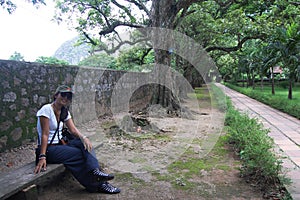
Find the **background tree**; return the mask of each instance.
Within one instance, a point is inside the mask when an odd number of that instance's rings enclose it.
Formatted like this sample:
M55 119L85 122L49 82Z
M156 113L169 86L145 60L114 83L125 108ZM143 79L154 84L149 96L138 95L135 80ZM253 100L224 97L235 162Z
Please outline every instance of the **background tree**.
M7 10L7 12L11 14L12 13L16 10L17 6L15 2L17 1L15 0L0 0L0 7L1 7L6 10ZM44 0L31 0L30 2L34 5L39 6L37 5L42 4L46 5Z
M270 70L271 85L272 95L275 95L275 83L274 79L275 77L273 71L274 73L274 66L279 63L279 56L277 56L278 52L275 50L277 49L272 46L274 45L270 40L270 43L264 48L262 52L263 52L264 56L263 65L264 68L269 68Z
M273 59L276 64L280 62L282 63L282 67L288 69L289 77L289 86L288 99L292 99L292 87L293 83L295 80L297 73L298 66L300 65L300 26L294 22L288 25L287 24L287 28L283 27L278 28L276 33L274 36L270 46L274 49L275 53L274 54L275 57Z
M136 46L128 49L124 49L119 52L117 60L117 69L132 71L148 72L152 70L154 66L153 67L154 61L154 53L151 48L144 48Z
M116 63L116 61L115 57L109 55L105 53L98 53L87 57L78 63L79 66L87 66L103 68L115 69L117 68Z
M35 62L47 64L60 65L68 65L70 64L66 61L62 60L60 60L54 57L49 57L42 56L38 57L35 61Z
M13 55L10 56L9 60L22 61L24 61L24 58L21 54L21 53L15 51Z
M258 1L246 2L226 1L228 2L207 1L194 5L198 8L199 12L195 12L187 17L182 24L182 30L199 42L210 52L214 52L209 54L216 60L219 67L219 72L235 72L234 68L244 68L243 72L247 74L246 66L231 66L232 70L221 70L227 64L219 61L225 61L225 59L218 59L227 54L234 59L238 59L236 63L247 65L251 64L254 73L261 73L261 80L268 70L273 68L276 63L283 62L278 57L278 53L274 53L275 48L274 44L278 44L280 40L276 35L278 35L277 31L278 27L285 27L292 23L296 23L299 27L299 4L286 1ZM297 56L292 56L291 50L285 51L295 63L291 70L286 71L295 71L297 63L300 64L297 60ZM264 51L259 47L268 46L274 50L269 50L262 53L257 51ZM261 45L254 43L249 45L247 41L251 40L255 41L259 38ZM274 79L272 79L272 93L274 93ZM289 78L293 83L296 73ZM268 45L268 41L274 42L272 47ZM235 57L235 51L240 52L238 57ZM249 52L244 55L243 52ZM249 72L247 77L250 77Z
M220 74L225 82L231 80L236 80L241 77L237 77L238 73L237 72L237 63L236 63L238 59L235 58L235 57L228 54L223 55L219 56L216 54L215 56L213 53L212 57L216 58L214 59L217 67L218 67Z

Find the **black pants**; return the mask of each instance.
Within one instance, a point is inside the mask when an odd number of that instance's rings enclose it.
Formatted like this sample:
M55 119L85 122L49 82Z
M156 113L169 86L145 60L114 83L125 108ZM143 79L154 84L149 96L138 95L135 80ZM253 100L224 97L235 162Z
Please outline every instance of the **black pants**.
M67 145L63 145L49 146L47 149L47 163L58 164L62 163L69 170L70 170L73 175L87 190L92 192L97 190L98 183L94 181L90 171L94 169L99 168L99 164L95 154L94 149L90 152L84 149L84 145L82 143L80 139L76 139L69 141Z

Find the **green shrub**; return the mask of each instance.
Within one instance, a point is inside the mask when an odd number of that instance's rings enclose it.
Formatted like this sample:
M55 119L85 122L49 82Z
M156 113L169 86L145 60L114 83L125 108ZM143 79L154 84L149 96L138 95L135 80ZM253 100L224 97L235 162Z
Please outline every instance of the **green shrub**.
M290 84L288 80L284 80L286 81L280 81L278 84L278 86L284 89L288 89L289 88L289 84ZM294 85L295 84L292 84L292 88Z
M231 106L233 105L229 105L228 110L226 116L225 122L228 128L228 141L234 148L238 153L241 159L242 163L241 174L258 182L264 184L277 184L279 180L279 175L282 169L281 162L275 154L273 150L274 143L272 139L268 135L269 130L265 129L261 123L259 123L257 119L250 118L245 114L240 113Z

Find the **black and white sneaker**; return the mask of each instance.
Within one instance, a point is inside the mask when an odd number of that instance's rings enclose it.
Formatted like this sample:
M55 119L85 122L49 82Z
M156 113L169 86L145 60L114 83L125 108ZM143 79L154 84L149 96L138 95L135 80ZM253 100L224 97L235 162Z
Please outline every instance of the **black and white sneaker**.
M100 183L100 185L98 189L98 192L108 194L116 194L121 192L122 191L118 188L113 186L109 183L107 182L102 182L104 183Z
M95 179L95 181L99 182L104 181L108 181L114 179L114 175L112 174L107 174L101 171L99 171L101 170L97 168L97 169L92 170L92 172L91 172Z

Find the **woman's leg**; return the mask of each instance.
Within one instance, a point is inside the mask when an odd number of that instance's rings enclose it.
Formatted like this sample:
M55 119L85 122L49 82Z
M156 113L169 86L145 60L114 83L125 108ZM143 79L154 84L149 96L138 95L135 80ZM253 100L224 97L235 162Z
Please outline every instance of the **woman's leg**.
M100 168L99 167L99 163L97 159L93 148L89 153L85 148L83 144L80 139L74 139L69 142L67 146L74 147L80 149L83 157L86 162L89 171Z
M111 193L116 193L117 189L107 183L102 181L113 179L113 175L106 174L99 171L99 164L94 152L90 153L85 150L80 140L78 141L74 141L67 145L50 146L47 150L47 163L63 163L67 169L69 169L73 175L87 190L91 192L95 192L99 191L99 187L104 186L104 192ZM95 174L90 173L96 169L101 174L96 174L96 178L98 178L98 181L95 181Z
M93 160L93 162L87 162L87 160L84 156L82 152L79 148L66 145L60 145L56 146L52 146L48 147L47 152L47 159L48 163L52 163L56 164L61 163L69 170L70 170L74 177L85 187L93 186L97 186L96 182L94 185L93 177L91 173L90 172L91 170L99 167L99 164Z
M88 165L89 166L93 166L87 169L87 170L92 172L93 176L94 176L94 180L98 181L98 182L102 181L106 181L111 180L114 178L114 175L105 173L100 170L99 164L95 154L94 149L91 150L91 152L88 152L85 148L80 139L74 139L69 142L68 146L76 147L80 149L84 158L85 158ZM96 166L98 167L95 167Z

